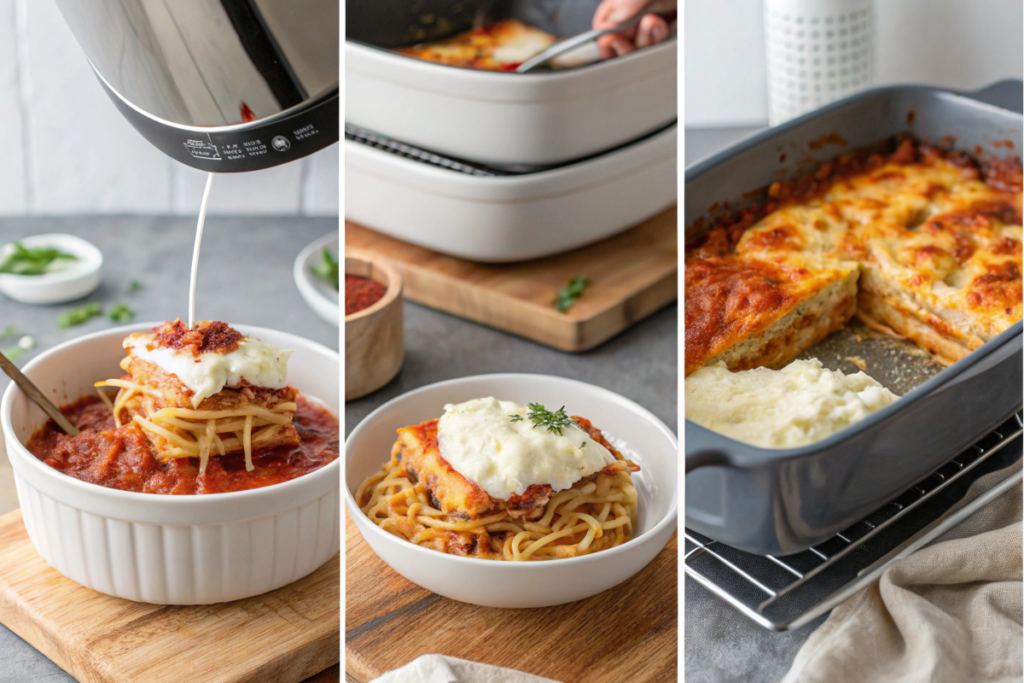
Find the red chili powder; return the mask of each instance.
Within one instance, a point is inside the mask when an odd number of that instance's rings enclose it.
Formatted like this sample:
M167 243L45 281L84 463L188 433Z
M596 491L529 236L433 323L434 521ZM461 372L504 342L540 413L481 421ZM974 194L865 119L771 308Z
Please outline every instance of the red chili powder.
M345 316L352 315L373 305L383 297L386 291L386 287L380 283L365 277L346 274L345 279Z

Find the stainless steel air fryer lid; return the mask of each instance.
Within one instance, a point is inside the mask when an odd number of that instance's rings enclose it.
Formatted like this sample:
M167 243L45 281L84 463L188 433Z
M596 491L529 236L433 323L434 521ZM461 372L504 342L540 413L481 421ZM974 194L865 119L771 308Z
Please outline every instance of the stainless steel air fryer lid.
M156 147L181 163L209 172L250 171L275 166L315 152L339 140L338 84L339 80L339 0L60 0L56 2L109 96L124 116Z

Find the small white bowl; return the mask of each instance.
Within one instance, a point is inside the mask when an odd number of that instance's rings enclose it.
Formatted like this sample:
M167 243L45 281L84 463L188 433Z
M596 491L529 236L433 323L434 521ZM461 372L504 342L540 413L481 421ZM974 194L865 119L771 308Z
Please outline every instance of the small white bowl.
M82 481L50 468L27 450L23 444L47 420L43 412L12 382L0 402L0 421L27 530L39 554L55 569L83 586L117 597L147 603L184 605L216 603L246 598L280 588L313 572L340 551L339 459L318 470L288 482L246 491L203 495L160 495L122 491ZM158 322L111 329L72 340L37 357L24 368L25 374L55 403L61 406L94 392L94 381L120 376L121 342L128 334L152 329ZM238 330L281 348L295 350L289 361L289 380L301 393L318 400L337 416L340 405L340 362L338 353L292 334L237 324Z
M54 304L68 302L87 296L97 289L100 283L103 257L99 249L90 243L74 235L56 233L30 236L17 241L27 248L53 247L77 257L75 261L67 261L61 269L53 272L35 276L8 274L0 274L0 292L17 301L30 304ZM13 242L0 249L0 263L14 250Z
M336 327L340 326L340 290L335 289L315 276L309 268L314 264L320 262L322 249L327 248L340 260L338 233L335 231L311 243L301 251L294 262L293 275L301 296L319 317Z
M582 600L618 585L642 570L664 547L677 527L677 492L678 448L675 435L649 411L613 392L575 380L552 376L524 374L495 374L462 378L429 385L395 398L371 413L353 430L346 443L346 504L364 539L380 558L405 578L433 592L455 600L488 607L511 608L536 608ZM568 413L589 418L625 456L640 464L641 472L633 475L640 499L634 539L620 546L580 557L540 562L508 562L461 557L423 548L385 531L369 520L357 505L354 495L364 478L378 471L389 458L397 429L441 416L444 404L491 396L521 403L534 402L565 407Z

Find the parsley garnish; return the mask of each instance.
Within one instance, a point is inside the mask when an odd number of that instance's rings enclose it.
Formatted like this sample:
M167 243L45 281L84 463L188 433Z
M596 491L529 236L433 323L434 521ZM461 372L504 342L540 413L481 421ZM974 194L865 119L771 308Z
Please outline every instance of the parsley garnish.
M128 290L132 292L142 290L142 285L138 281L132 280L129 284Z
M134 316L134 312L125 304L119 303L112 308L107 315L108 318L114 321L124 324L131 322Z
M42 275L51 271L51 267L55 262L63 260L77 260L77 257L54 248L44 248L32 249L26 248L19 242L14 242L13 250L0 264L0 273L35 276Z
M59 316L56 322L60 328L65 329L83 323L96 316L102 314L102 308L100 304L93 302L69 311Z
M310 269L314 275L337 290L340 290L340 266L338 260L326 247L322 249L320 263L311 265Z
M36 347L36 341L31 335L23 335L17 340L16 344L0 349L1 353L13 362L29 351ZM3 343L14 340L12 338L18 334L16 330L11 326L7 326L0 334L0 343Z
M587 278L582 276L571 278L567 286L559 289L556 294L556 300L553 307L560 312L565 312L575 304L577 300L581 297L588 283Z
M530 411L526 416L534 425L534 427L544 427L549 431L561 436L563 428L575 425L575 421L566 414L563 406L558 410L553 412L546 409L546 407L538 403L529 403L528 406ZM524 419L522 415L514 414L509 416L512 422L518 422Z

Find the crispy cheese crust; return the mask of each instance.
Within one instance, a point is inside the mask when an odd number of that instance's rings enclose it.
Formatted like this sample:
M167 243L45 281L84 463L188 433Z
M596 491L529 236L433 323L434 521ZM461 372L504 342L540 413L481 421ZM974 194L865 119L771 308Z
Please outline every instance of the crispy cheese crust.
M818 335L796 335L790 329L805 323L800 316L785 316L800 305L822 310L819 331L834 326L851 308L848 296L822 298L822 292L841 280L844 268L860 269L855 313L869 325L897 332L946 362L954 362L1021 319L1021 196L1019 160L982 168L961 154L943 152L907 138L897 141L891 154L841 158L835 166L827 164L813 177L771 187L762 213L746 211L714 227L686 255L686 375L725 353L730 368L783 365L818 341ZM760 349L780 335L795 340L765 361Z
M531 485L520 495L514 495L507 501L492 498L480 487L455 470L441 454L438 446L437 435L439 419L433 419L417 425L404 427L398 430L398 439L393 447L406 471L430 490L433 505L442 512L466 519L476 519L501 511L507 511L511 517L533 519L541 516L553 492L549 485ZM623 457L587 419L574 417L580 427L587 431L590 437L605 447L619 461L624 461ZM601 472L611 473L621 468L614 462ZM580 481L586 482L597 477L596 473Z
M496 51L503 47L511 46L526 40L537 43L550 45L555 41L555 37L539 29L526 25L514 20L503 20L458 35L451 38L397 50L400 54L450 66L496 71L514 71L522 62L512 62L496 59Z

